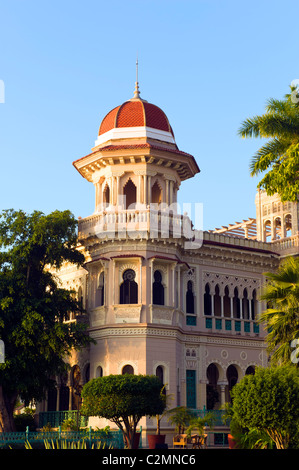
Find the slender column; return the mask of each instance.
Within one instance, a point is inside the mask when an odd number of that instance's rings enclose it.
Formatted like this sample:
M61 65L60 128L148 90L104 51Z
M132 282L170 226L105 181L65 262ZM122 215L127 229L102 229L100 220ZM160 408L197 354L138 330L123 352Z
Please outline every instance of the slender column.
M220 298L221 300L221 317L225 316L224 315L224 298L221 294Z
M139 175L138 178L138 182L137 201L138 203L142 204L143 200L142 202L142 175Z
M178 283L177 287L178 293L178 309L181 309L181 287L180 289L181 283L180 278L181 274L181 270L179 265L178 272Z
M211 296L211 316L214 316L214 294L210 294Z
M248 297L249 312L248 311L249 320L252 320L252 304L251 300L253 299L249 298Z
M58 385L57 388L56 406L56 411L59 411L60 405L60 385Z
M174 181L171 180L170 182L170 186L169 191L170 191L169 200L170 206L173 202L173 191Z
M151 176L149 176L151 175L147 176L148 182L148 204L152 203L151 202Z
M220 385L220 405L222 408L225 403L225 390L226 386L225 383L219 383L218 381L218 385Z
M120 178L118 175L116 178L116 203L114 204L118 205L119 201L119 194Z
M240 319L243 319L243 299L241 296L240 301Z
M144 204L148 205L147 204L147 176L145 175L143 175L144 191L143 197L144 201L143 200Z
M232 297L230 297L230 317L233 318L234 316L234 298Z
M170 180L166 179L166 202L165 200L166 204L170 205L169 204L169 181Z
M71 386L69 386L69 410L72 410L72 397L73 387Z

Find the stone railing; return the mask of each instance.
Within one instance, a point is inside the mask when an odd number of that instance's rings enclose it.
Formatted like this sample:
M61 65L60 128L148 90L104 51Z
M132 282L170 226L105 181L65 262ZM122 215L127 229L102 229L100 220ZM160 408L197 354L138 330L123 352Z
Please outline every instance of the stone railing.
M145 209L127 210L112 209L99 212L83 219L79 219L78 232L79 240L84 240L90 237L96 237L100 239L129 238L145 237L146 233L149 238L183 238L188 240L194 238L194 232L191 221L188 215L183 215L175 213L170 210L155 211L149 207Z

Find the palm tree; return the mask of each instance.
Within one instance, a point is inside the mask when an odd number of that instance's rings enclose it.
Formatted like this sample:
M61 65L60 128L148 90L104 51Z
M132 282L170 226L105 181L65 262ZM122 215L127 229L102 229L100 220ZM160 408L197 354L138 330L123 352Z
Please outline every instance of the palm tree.
M179 434L183 434L186 426L188 426L190 422L194 416L194 414L193 410L185 406L179 406L177 407L172 409L168 411L168 415L169 413L171 415L168 420L171 424L175 426L175 431L179 433Z
M216 420L216 417L214 412L213 411L209 411L206 415L202 417L198 416L194 416L190 421L190 423L187 429L187 435L190 436L192 432L192 431L196 430L200 436L201 435L202 435L206 426L208 426L212 429L215 424Z
M268 333L266 340L268 345L268 352L273 355L271 359L274 364L283 364L290 363L292 341L299 338L299 258L288 257L280 266L277 273L265 273L268 279L268 283L260 299L267 301L268 308L260 315L259 322L265 322Z
M251 176L256 176L261 173L266 172L258 185L259 188L266 190L267 194L272 195L276 193L280 195L282 201L297 201L299 192L299 100L294 98L294 94L298 93L296 87L291 86L291 93L285 95L284 100L269 99L266 106L266 110L265 114L246 119L242 124L238 132L241 137L246 138L258 137L270 139L256 153L253 157L250 166Z

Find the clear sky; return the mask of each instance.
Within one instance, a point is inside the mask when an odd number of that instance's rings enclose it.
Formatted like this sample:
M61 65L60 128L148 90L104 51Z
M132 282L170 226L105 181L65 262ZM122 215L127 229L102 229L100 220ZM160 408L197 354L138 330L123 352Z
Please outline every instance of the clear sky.
M179 202L204 203L204 229L211 229L255 216L254 202L257 180L249 176L249 160L262 142L258 140L243 140L236 134L241 122L247 117L263 113L268 97L283 98L292 80L299 79L299 39L298 28L299 0L111 0L107 1L95 0L76 1L62 0L1 0L0 5L1 28L0 79L5 86L5 102L0 104L0 210L8 208L21 209L30 212L36 209L48 213L56 209L69 209L77 216L86 217L94 212L94 187L84 180L72 165L73 161L89 153L95 142L101 121L108 111L133 96L136 55L138 51L141 97L161 107L167 115L174 131L178 147L196 158L202 173L181 184Z

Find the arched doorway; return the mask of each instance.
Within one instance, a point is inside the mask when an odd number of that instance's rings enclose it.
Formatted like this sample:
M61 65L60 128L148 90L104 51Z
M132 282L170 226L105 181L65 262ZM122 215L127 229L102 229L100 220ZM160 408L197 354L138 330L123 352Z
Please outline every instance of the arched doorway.
M156 181L152 187L151 197L151 201L152 203L160 205L162 202L162 191L157 181Z
M238 373L237 369L234 365L230 365L227 369L226 376L227 376L228 386L228 400L226 401L232 401L230 392L234 386L238 381Z
M136 204L136 187L134 183L133 183L131 179L129 179L124 188L125 206L126 210L130 209L134 209L134 205Z
M206 405L208 410L211 410L216 408L218 403L220 402L219 395L218 384L219 376L219 372L217 367L216 364L212 363L208 366L207 371L207 375L208 383L206 387Z
M134 370L132 366L130 365L125 365L122 369L122 375L127 374L132 375L134 374Z

